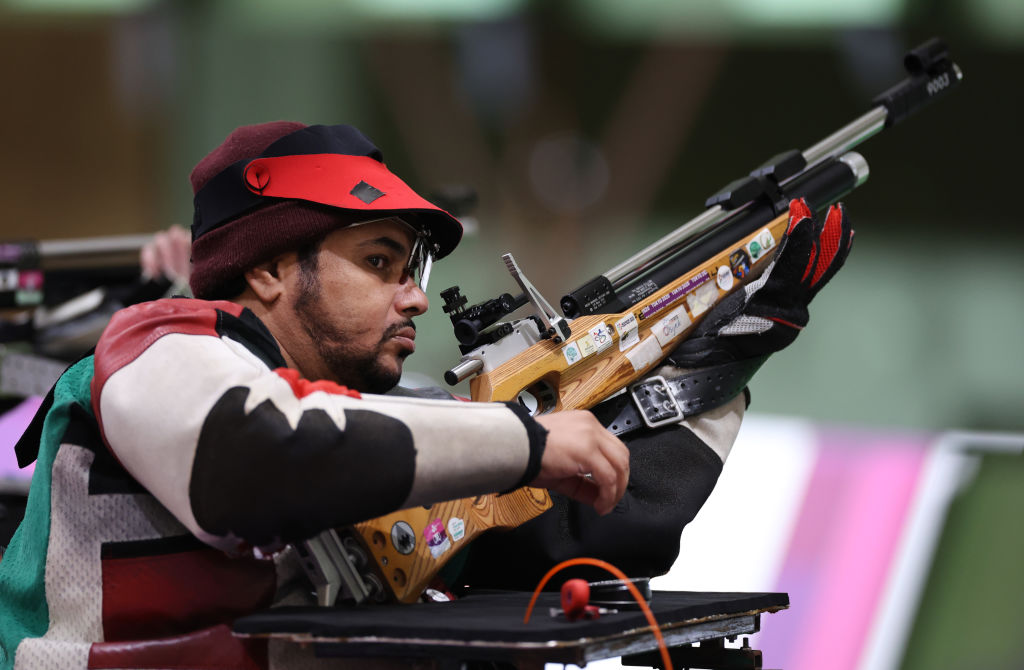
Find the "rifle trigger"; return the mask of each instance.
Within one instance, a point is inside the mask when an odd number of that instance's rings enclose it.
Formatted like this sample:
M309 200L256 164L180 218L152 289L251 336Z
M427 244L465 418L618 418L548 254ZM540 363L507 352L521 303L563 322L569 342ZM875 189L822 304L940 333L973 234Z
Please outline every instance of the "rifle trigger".
M546 328L545 337L551 337L555 343L559 343L571 337L571 330L567 320L556 313L553 308L526 277L519 267L511 253L505 253L502 257L510 273L533 305L539 318Z

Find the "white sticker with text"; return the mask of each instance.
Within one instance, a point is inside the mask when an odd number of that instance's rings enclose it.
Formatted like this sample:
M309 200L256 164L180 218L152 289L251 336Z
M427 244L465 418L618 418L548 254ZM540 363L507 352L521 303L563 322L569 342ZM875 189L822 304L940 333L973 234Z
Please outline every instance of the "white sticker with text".
M465 523L461 518L455 517L451 517L448 522L447 527L449 535L453 541L460 541L465 535Z
M615 322L614 327L619 336L619 350L624 351L628 350L639 342L638 325L636 317L632 313Z
M658 340L659 344L663 347L667 346L669 342L681 334L692 323L684 307L679 307L674 310L668 315L659 321L652 330Z

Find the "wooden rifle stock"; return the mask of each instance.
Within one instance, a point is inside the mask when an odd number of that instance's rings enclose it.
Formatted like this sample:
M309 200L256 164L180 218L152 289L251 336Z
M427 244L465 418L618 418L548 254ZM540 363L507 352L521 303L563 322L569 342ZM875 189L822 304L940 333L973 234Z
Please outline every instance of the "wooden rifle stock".
M657 367L719 301L758 275L769 263L786 228L788 216L784 213L732 246L718 252L624 312L580 316L571 322L573 336L569 341L556 344L550 339L544 340L489 372L480 374L471 380L472 398L481 401L513 401L525 392L538 399L541 412L591 408L605 398L625 388ZM733 268L745 263L744 277L736 278ZM760 250L755 259L749 258L751 244ZM581 352L579 358L570 364L574 350ZM603 333L608 339L599 343L593 341Z

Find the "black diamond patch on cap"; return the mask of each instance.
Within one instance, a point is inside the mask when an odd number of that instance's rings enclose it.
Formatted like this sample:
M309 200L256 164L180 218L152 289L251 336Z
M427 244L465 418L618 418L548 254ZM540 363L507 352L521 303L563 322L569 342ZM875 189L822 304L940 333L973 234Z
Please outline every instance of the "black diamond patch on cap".
M364 181L360 181L350 192L350 194L358 198L367 204L370 204L379 198L385 195L385 193L374 187Z

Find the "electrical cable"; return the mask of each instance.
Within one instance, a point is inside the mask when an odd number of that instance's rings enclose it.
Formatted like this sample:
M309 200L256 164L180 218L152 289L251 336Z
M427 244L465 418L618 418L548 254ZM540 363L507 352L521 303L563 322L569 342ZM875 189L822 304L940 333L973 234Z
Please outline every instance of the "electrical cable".
M578 565L588 565L600 568L609 572L621 581L629 590L642 610L658 643L665 670L673 670L671 659L657 622L647 602L627 575L618 568L608 562L598 559L586 557L579 557L564 561L551 568L540 581L536 588L528 605L524 618L524 624L528 623L534 606L539 595L549 580L556 574L566 568Z

